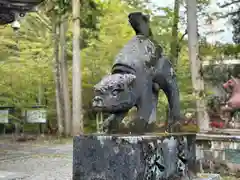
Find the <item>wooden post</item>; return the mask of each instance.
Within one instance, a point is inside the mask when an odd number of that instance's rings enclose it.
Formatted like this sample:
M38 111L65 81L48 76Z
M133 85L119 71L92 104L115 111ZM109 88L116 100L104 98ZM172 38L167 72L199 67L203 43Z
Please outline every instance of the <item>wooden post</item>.
M80 48L80 0L72 0L72 5L73 25L73 52L72 73L72 114L72 133L73 135L82 134L83 132L82 111L82 105L81 88L81 84L82 78L81 73L81 69Z
M69 91L68 74L68 67L66 57L66 41L67 23L67 18L65 14L61 14L60 21L60 34L59 32L60 38L60 59L59 57L60 65L60 70L62 79L62 93L63 97L62 97L64 101L63 105L64 113L64 135L66 136L70 136L71 134L71 128L72 123L71 118L71 107Z
M204 98L204 82L200 72L201 72L201 63L198 57L198 49L199 51L198 42L198 38L197 19L197 0L186 0L187 6L187 21L188 37L189 57L191 65L191 73L192 79L193 93L196 98L196 105L198 124L200 131L209 129L209 117L207 113Z

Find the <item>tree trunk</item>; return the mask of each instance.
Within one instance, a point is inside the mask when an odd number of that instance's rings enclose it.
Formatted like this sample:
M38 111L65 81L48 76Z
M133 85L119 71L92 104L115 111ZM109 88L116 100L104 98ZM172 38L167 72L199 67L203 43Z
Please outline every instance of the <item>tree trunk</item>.
M179 43L178 36L178 30L179 16L180 2L179 0L175 0L174 7L174 14L172 28L172 37L171 48L170 53L171 61L175 69L176 70L178 58L178 48L179 44L177 43Z
M63 111L63 101L62 96L61 79L60 69L59 54L59 33L60 27L59 29L59 24L58 21L55 25L54 30L54 39L55 43L54 52L55 59L54 64L54 74L55 78L56 92L56 106L57 116L58 132L60 136L63 134L63 129L64 131L63 124L63 120L64 116Z
M81 83L82 79L81 74L81 70L80 49L80 0L72 0L73 26L73 50L72 79L72 100L73 106L72 113L72 131L73 135L82 134L83 132L83 127L82 110L82 106L81 87Z
M68 83L68 69L66 57L66 37L67 25L67 21L63 14L62 16L61 14L60 33L60 62L61 76L62 84L63 98L62 96L64 103L63 101L64 109L64 135L66 136L70 136L71 134L71 108L69 92Z
M200 129L200 131L203 130L207 130L209 127L209 118L208 114L206 110L206 107L204 99L204 82L200 72L201 72L201 63L198 56L198 46L197 25L197 4L196 0L187 0L187 17L188 37L189 57L191 65L191 68L192 82L194 94L197 99L196 100L197 115L198 121L198 125Z

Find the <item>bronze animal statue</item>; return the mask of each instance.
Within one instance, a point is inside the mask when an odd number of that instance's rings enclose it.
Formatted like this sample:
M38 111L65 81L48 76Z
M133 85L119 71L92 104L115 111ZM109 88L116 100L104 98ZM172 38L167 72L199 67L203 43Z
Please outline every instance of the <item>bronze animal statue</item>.
M180 119L180 108L179 91L177 83L176 76L171 63L166 57L162 56L162 48L153 40L150 27L149 26L149 17L139 12L129 14L128 18L131 25L137 34L120 50L115 59L112 67L111 74L107 75L94 87L95 95L93 99L92 106L96 111L107 112L111 114L104 122L104 126L108 131L114 129L114 125L119 124L131 108L135 106L137 107L137 118L136 122L139 132L145 131L149 125L156 120L156 116L159 90L162 89L168 98L170 112L169 115L169 120L167 129L170 130L169 127Z

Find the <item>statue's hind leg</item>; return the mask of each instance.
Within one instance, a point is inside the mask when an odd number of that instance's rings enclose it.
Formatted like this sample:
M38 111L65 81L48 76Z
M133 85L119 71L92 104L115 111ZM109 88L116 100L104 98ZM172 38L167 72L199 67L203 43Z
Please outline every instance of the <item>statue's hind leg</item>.
M148 121L147 127L147 131L154 131L155 127L156 127L157 113L158 96L159 92L158 94L158 90L157 92L153 92L152 97L152 109L151 114Z
M148 121L148 124L151 124L156 122L157 116L157 111L158 97L158 93L153 93L152 98L152 111Z
M153 88L152 93L153 91L152 96L152 110L151 114L149 118L148 124L151 124L156 122L157 116L156 118L157 112L158 98L160 87L160 85L158 83L154 82L153 83Z

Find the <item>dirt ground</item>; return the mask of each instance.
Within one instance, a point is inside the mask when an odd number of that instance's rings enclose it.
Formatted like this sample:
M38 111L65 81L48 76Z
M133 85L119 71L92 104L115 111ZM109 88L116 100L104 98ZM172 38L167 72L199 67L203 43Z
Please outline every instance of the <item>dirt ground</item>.
M72 180L72 139L60 139L53 137L41 137L34 141L22 142L17 142L11 137L5 137L0 139L0 180L20 179L27 180Z

